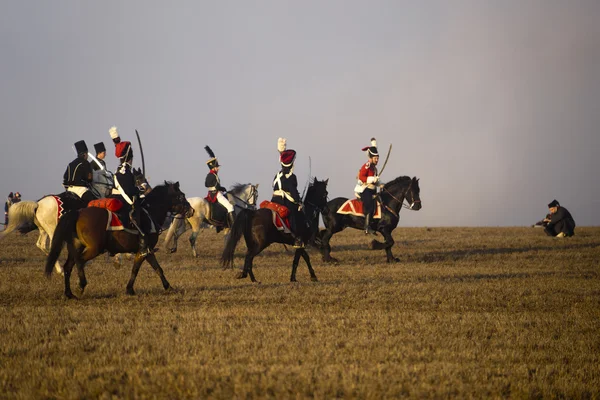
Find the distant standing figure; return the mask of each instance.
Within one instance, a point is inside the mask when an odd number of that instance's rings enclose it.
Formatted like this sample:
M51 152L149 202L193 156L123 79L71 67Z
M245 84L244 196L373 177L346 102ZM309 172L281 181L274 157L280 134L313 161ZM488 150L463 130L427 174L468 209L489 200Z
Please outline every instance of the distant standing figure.
M14 196L13 192L10 192L8 196L4 206L5 216L5 223L4 221L5 228L8 224L8 211L9 209L12 205L14 201Z
M550 214L550 218L545 222L549 222L545 228L546 235L562 238L574 235L574 230L576 225L574 220L569 211L565 208L561 206L557 200L553 200L548 206Z

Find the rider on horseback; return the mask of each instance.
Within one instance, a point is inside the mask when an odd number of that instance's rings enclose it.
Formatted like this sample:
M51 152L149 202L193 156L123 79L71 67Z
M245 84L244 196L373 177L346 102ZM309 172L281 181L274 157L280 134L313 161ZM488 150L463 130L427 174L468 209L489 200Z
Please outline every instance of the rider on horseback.
M89 163L94 171L101 170L106 170L106 163L104 159L106 155L106 150L105 146L103 142L100 142L93 145L96 153L96 159Z
M92 170L90 164L87 160L88 156L88 149L85 141L81 140L74 144L77 154L77 158L68 165L63 176L63 185L67 191L74 193L83 200L86 204L95 199L93 193L89 190L89 186L92 182Z
M359 170L357 178L358 182L354 189L356 194L363 202L363 212L365 216L365 222L364 229L366 234L375 234L376 232L370 226L374 211L375 211L375 202L374 197L377 193L377 187L379 180L378 172L376 167L379 159L379 156L377 148L376 139L372 137L371 142L371 146L365 147L361 151L367 151L367 155L369 159Z
M290 210L289 218L291 230L295 238L294 248L303 248L302 235L306 226L301 202L300 195L297 189L297 179L293 171L293 165L296 155L296 150L286 150L286 138L278 138L278 149L280 153L280 163L282 167L281 171L276 175L273 184L273 195L271 201L272 202L286 206Z
M151 251L148 247L145 236L146 233L142 230L141 217L140 191L135 183L135 178L132 169L132 164L133 154L130 141L119 141L116 145L116 154L121 162L115 175L115 188L123 201L131 206L129 213L129 217L133 224L139 232L139 253L143 256L147 256Z
M208 189L207 199L212 203L219 202L227 211L227 223L230 228L233 226L234 219L234 207L222 193L227 191L225 187L221 186L219 176L218 178L218 173L220 166L214 153L209 146L205 146L205 150L209 154L210 158L206 163L210 171L207 175L205 181L205 185Z

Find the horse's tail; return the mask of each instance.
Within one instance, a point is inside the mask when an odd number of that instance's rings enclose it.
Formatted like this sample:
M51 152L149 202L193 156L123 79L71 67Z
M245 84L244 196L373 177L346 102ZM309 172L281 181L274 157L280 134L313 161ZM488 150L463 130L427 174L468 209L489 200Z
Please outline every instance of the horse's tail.
M6 235L23 225L35 227L35 215L38 207L38 203L34 201L21 201L21 202L14 204L9 208L8 215L9 222L4 231L0 232L0 240Z
M242 235L251 228L252 217L255 211L248 209L243 209L236 217L233 225L230 230L229 237L226 243L221 259L223 267L233 266L233 260L236 246Z
M63 247L63 243L73 240L73 236L76 228L76 224L79 216L79 211L75 210L68 212L62 216L58 223L52 239L50 250L46 260L45 271L46 276L50 277L55 264L59 257Z

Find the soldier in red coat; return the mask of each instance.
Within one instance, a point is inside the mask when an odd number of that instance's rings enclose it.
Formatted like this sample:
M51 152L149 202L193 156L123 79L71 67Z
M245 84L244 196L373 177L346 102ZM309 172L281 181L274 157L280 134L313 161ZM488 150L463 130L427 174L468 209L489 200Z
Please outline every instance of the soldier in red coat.
M377 189L379 182L379 178L377 170L377 165L379 160L379 156L377 148L376 139L372 137L371 142L371 146L364 147L362 150L367 152L368 160L359 170L357 178L358 181L355 190L356 195L360 198L363 203L363 212L365 216L365 233L370 234L375 234L375 232L370 226L375 208L375 204L374 197L377 193Z

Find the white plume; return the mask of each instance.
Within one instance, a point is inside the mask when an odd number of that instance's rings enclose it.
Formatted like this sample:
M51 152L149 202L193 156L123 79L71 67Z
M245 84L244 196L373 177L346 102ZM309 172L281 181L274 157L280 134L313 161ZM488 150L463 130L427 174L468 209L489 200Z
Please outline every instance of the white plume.
M286 150L286 139L284 138L280 138L279 137L277 146L278 150L280 153Z
M371 145L372 147L376 147L377 145L376 140L375 138L371 138Z
M116 126L112 126L109 130L110 137L113 139L118 138L119 136L119 132L118 134L117 128Z

